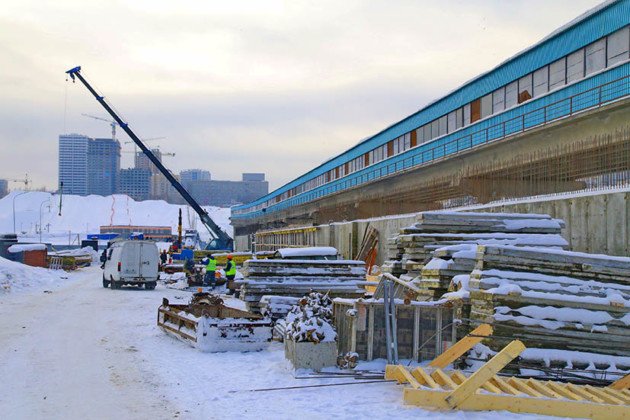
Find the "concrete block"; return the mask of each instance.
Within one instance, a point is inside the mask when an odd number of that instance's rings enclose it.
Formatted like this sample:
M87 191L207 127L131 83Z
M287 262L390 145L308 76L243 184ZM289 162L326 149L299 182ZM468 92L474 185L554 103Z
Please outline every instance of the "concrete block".
M295 342L292 340L285 340L285 356L293 365L295 369L307 369L320 370L325 367L335 366L337 361L337 345L336 341L315 343L311 342Z
M588 245L589 252L609 254L610 253L607 246L607 219L606 214L608 198L607 194L588 196L588 214L589 214L587 235L589 246Z
M606 226L607 253L611 255L626 256L627 228L627 217L625 195L619 194L609 194L606 208L606 217L607 221Z
M569 200L572 204L571 215L571 224L572 228L571 237L571 250L579 252L590 252L588 245L588 234L589 230L588 197L576 197Z

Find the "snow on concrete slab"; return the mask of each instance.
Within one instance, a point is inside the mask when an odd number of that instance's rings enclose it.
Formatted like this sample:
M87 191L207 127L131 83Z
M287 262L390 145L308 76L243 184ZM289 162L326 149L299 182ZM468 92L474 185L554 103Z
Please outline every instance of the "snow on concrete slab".
M359 260L325 260L295 259L264 259L260 260L247 260L251 263L258 261L263 265L272 264L277 265L288 264L292 264L333 265L341 265L339 266L348 265L364 265L366 262Z
M333 247L305 247L303 248L282 248L275 251L283 258L308 257L323 256L331 256L336 257L338 253L337 249Z
M608 261L622 262L621 263L627 264L630 269L630 257L613 256L604 254L594 254L558 249L545 248L544 253L552 254L566 257L567 258L580 259L578 258L586 259L601 260L602 264ZM534 255L540 254L541 250L540 248L532 247L520 247L512 245L494 245L491 247L496 248L511 249L530 252Z
M446 260L438 258L432 258L430 262L425 265L424 268L426 270L440 270L447 269L453 264L452 260Z

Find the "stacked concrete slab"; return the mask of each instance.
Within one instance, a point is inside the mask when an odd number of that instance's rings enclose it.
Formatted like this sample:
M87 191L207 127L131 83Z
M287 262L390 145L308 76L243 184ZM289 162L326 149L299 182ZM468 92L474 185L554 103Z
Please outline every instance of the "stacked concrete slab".
M475 247L479 244L502 244L520 246L536 246L562 249L568 245L560 234L564 223L547 215L537 214L449 212L448 212L426 212L418 214L416 223L412 226L402 229L397 237L390 239L390 260L383 266L383 270L410 282L415 286L425 291L420 300L433 300L445 293L455 275L470 273L474 267Z
M352 298L364 296L365 290L364 286L366 271L364 262L353 260L306 260L284 259L271 259L267 260L249 260L244 263L242 271L245 278L241 287L241 298L246 302L247 310L260 314L262 305L261 300L264 295L280 296L301 297L313 291L327 293L332 297L341 297Z
M457 278L457 286L460 294L469 293L471 327L484 323L492 323L496 336L507 336L522 340L527 346L602 353L630 357L630 258L579 253L567 251L492 245L478 247L476 268L468 278ZM489 344L498 349L504 344L501 340L490 339Z

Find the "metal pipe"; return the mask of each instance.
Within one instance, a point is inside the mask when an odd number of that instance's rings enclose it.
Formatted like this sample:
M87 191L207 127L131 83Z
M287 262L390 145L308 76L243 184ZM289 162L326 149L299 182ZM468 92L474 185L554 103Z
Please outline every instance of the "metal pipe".
M19 196L27 193L29 191L24 191L19 193L14 196L12 201L13 207L13 233L16 234L16 226L15 207L15 199Z
M385 320L386 338L387 360L388 364L392 364L392 353L390 324L389 313L389 281L385 280L383 289L384 299L384 303L383 307Z
M392 341L393 359L393 364L398 364L398 354L397 331L397 327L396 310L394 288L394 283L390 281L390 291L389 295L391 307L390 308L390 316Z
M50 197L47 199L40 203L39 216L39 241L41 244L42 240L42 207L46 202L50 202Z

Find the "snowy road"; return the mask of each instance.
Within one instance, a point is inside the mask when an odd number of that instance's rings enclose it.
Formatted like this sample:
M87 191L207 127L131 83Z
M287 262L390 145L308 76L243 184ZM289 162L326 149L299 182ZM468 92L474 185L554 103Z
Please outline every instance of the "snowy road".
M39 291L25 295L2 297L0 308L0 375L3 379L0 406L5 418L123 418L172 417L176 410L156 393L157 385L153 376L141 371L144 356L134 346L133 330L149 327L154 319L153 313L141 314L136 305L137 297L148 298L142 291L131 290L114 296L98 286L100 269L93 267L80 274L68 285L51 293Z
M523 417L504 413L436 413L402 405L402 387L387 383L263 392L251 392L250 389L347 382L352 379L296 379L279 343L272 343L267 350L253 353L202 353L165 334L155 326L157 309L163 297L186 302L191 294L160 287L153 291L129 289L111 290L101 288L101 269L94 267L72 274L69 282L45 294L41 288L24 293L0 295L0 391L0 411L2 418L19 419L45 418L74 419L173 419L254 418L258 419L363 418L490 418Z

